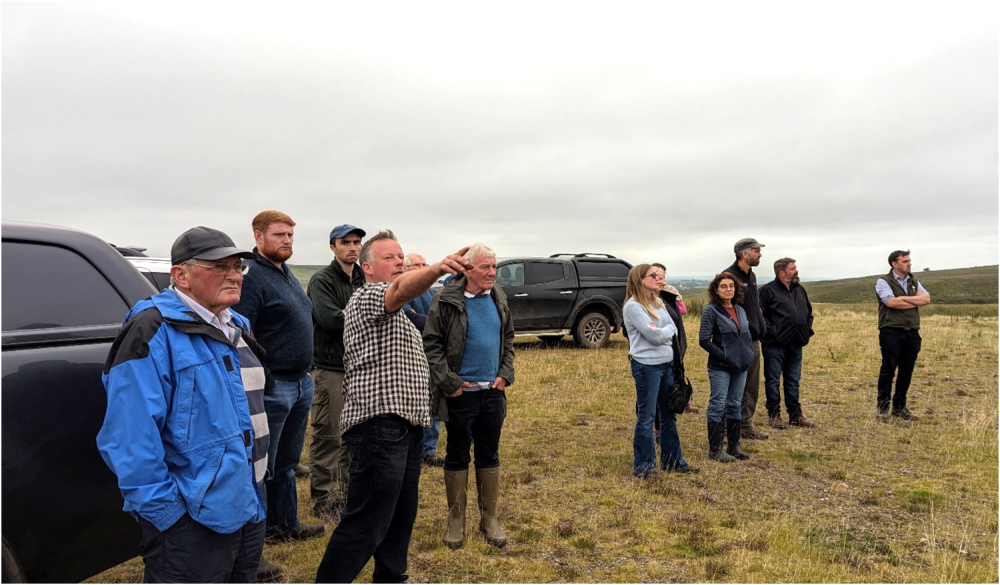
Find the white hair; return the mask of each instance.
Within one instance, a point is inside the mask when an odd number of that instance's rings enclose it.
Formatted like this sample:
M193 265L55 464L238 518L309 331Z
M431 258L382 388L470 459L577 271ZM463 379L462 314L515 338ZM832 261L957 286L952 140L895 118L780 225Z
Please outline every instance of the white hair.
M410 253L405 256L405 264L408 269L413 263L413 258L418 257L426 263L426 257L419 253L413 252L415 253Z
M471 244L468 251L463 257L470 262L474 262L475 258L481 256L490 259L496 259L496 254L493 249L480 242L476 242Z

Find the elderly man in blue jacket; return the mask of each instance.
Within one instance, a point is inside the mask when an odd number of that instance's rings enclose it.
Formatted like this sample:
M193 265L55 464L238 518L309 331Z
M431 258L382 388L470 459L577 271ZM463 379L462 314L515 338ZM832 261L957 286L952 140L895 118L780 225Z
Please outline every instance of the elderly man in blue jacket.
M105 420L96 442L103 458L117 477L127 511L139 521L146 582L253 582L264 545L265 498L262 483L266 472L269 435L263 399L265 376L261 361L263 354L253 337L246 319L228 309L240 300L242 281L253 253L237 248L225 233L207 227L195 227L179 236L171 248L171 287L133 306L107 358L102 378L109 397Z

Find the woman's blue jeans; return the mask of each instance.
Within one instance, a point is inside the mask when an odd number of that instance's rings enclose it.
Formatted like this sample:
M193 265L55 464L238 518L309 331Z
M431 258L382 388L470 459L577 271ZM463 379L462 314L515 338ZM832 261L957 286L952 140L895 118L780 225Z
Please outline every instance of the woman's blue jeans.
M728 420L741 420L741 411L744 388L747 376L747 369L738 374L716 369L708 368L708 373L710 384L710 395L707 410L707 419L709 423L716 423L721 421L724 415Z
M655 442L653 423L659 405L660 426L661 470L675 470L688 466L683 457L676 425L675 414L669 410L666 403L673 380L673 368L672 362L654 365L642 364L630 358L632 374L636 384L637 398L636 408L637 418L633 441L634 457L633 474L638 477L647 475L655 470L656 463Z

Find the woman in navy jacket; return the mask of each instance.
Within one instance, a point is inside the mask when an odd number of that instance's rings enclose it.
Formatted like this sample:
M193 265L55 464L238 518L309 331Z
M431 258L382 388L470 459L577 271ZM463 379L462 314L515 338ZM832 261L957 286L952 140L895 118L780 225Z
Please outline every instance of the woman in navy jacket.
M710 450L709 458L724 462L750 458L740 447L741 404L748 368L753 358L753 346L746 313L740 305L744 292L741 283L729 273L723 272L714 278L708 288L709 302L702 313L698 344L709 353L707 368L710 382L710 396L707 411L707 421ZM728 434L728 452L722 452L722 440Z

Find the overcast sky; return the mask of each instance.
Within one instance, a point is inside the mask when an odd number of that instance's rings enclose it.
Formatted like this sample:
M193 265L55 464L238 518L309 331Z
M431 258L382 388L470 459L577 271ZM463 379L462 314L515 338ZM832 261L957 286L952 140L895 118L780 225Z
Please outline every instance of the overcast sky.
M998 263L998 16L995 2L837 2L585 3L351 2L295 5L226 3L2 4L2 217L78 227L117 244L141 245L164 257L176 235L197 224L223 229L245 248L254 245L249 222L261 209L281 209L297 220L294 264L328 263L328 231L339 223L395 230L405 251L423 251L431 261L479 239L505 257L600 251L637 262L662 261L671 275L711 275L731 263L733 242L748 235L765 243L761 278L771 280L771 260L794 256L804 277L844 277L883 273L891 250L911 248L915 270Z

